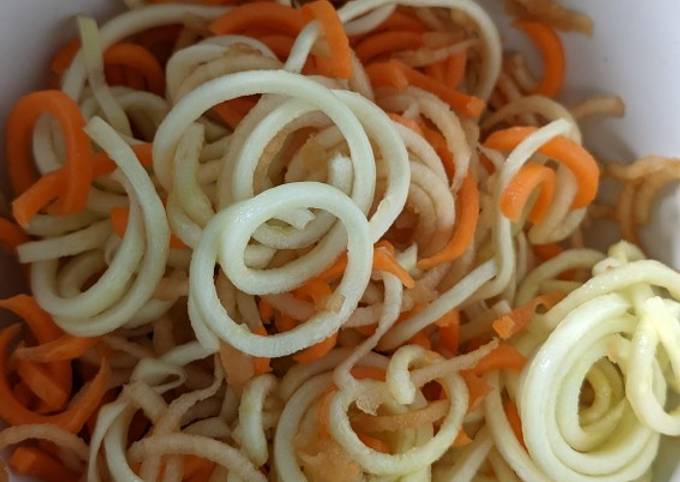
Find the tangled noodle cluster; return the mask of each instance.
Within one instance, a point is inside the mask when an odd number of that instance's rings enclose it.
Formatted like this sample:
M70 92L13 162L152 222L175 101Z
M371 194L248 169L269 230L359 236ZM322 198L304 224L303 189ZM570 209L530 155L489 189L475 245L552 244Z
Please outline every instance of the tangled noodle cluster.
M251 2L228 7L161 2L129 2L130 9L99 27L91 18L78 17L79 37L58 52L51 65L53 88L20 98L7 123L9 175L16 194L12 220L0 219L0 238L24 265L32 293L1 300L0 306L25 320L0 331L0 418L10 426L0 433L0 448L12 445L10 470L45 480L132 481L506 481L613 482L648 480L661 435L680 435L680 417L667 400L680 388L680 275L624 240L604 254L583 246L582 226L604 216L620 221L622 237L634 243L659 190L678 177L677 159L646 158L631 165L600 165L583 146L579 122L586 117L623 115L622 100L609 96L592 97L570 108L556 101L567 68L558 29L590 32L590 19L548 1L510 1L517 27L531 39L543 58L543 74L534 76L519 53L503 53L498 30L474 0L352 0L338 8L320 0L298 7L282 2ZM623 184L617 208L594 204L601 172Z

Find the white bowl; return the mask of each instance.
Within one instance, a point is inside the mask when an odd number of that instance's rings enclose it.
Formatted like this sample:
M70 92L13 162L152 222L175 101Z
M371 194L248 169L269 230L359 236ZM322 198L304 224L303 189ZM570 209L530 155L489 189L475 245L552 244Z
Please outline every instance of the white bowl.
M564 95L567 101L582 98L585 94L611 92L623 96L627 106L625 119L599 122L585 128L587 145L601 158L629 161L645 154L680 155L680 94L677 90L677 80L680 75L680 31L677 27L677 20L680 16L680 2L672 0L622 0L614 1L563 0L564 4L586 11L595 20L595 31L592 39L578 34L564 35L568 56L568 80ZM87 13L103 20L120 8L119 0L0 0L0 89L0 121L3 125L9 110L19 96L35 89L45 88L48 61L53 52L76 33L72 20L74 14ZM680 230L676 229L680 215L680 190L674 189L665 194L643 237L649 252L655 257L680 269ZM664 442L655 466L654 482L680 481L680 470L672 475L680 457L680 440L668 440ZM20 291L22 275L13 259L0 254L0 296L4 297ZM508 19L502 15L501 0L483 0L484 5L495 15L505 40L514 47L530 50L531 46L508 26ZM0 171L0 186L7 188L5 169ZM606 231L599 241L604 244L612 240ZM5 314L0 312L0 322Z

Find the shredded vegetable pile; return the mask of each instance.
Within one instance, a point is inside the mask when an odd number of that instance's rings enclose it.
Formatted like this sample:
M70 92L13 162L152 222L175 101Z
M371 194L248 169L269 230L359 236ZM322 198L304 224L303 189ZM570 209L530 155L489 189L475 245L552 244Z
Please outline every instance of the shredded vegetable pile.
M493 21L474 0L353 0L336 7L326 0L293 5L288 1L233 3L214 1L128 1L128 10L100 25L86 16L77 17L78 35L54 54L48 88L19 98L6 123L6 163L15 197L0 224L0 242L22 265L30 292L0 300L0 308L21 320L0 329L0 441L9 471L44 481L412 482L429 481L623 482L649 480L661 435L680 436L680 413L670 401L680 390L680 274L643 254L638 237L662 188L679 178L679 160L651 157L629 164L600 162L582 145L581 120L624 115L620 98L603 94L569 106L558 101L569 64L561 41L566 32L591 33L589 17L545 0L507 1L514 28L529 40L541 61L533 70L521 52L505 51ZM606 254L584 246L584 229L606 218L619 222L621 239ZM601 175L620 185L615 206L597 200Z

